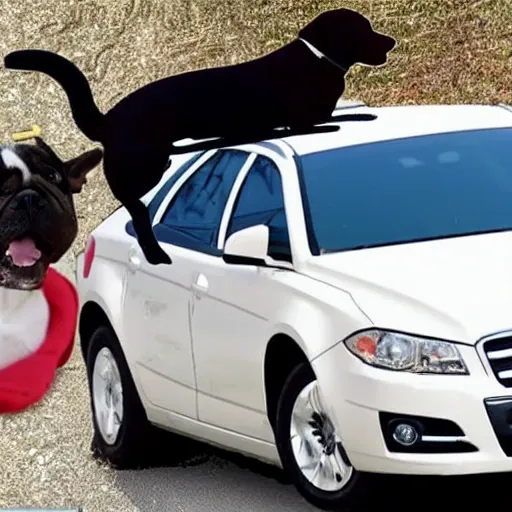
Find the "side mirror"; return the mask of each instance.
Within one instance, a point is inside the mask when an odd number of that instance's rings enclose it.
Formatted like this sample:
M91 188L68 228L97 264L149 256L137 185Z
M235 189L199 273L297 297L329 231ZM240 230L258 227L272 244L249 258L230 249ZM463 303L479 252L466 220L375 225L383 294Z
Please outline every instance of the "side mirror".
M223 259L227 263L245 265L261 265L266 266L266 260L268 252L269 238L269 230L268 226L262 225L256 225L233 233L225 242Z

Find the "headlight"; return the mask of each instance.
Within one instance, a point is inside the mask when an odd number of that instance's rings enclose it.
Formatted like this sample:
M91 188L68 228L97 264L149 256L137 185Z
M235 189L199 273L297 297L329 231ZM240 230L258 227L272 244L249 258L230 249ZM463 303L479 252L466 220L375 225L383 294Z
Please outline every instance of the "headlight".
M386 369L418 373L451 374L469 374L464 362L455 344L452 343L374 329L360 332L346 339L345 344L352 353L369 365Z

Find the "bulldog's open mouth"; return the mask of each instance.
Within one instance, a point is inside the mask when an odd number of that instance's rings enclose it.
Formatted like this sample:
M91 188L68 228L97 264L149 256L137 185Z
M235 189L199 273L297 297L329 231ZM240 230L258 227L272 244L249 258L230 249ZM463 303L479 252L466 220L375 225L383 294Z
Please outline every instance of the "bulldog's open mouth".
M25 237L11 241L5 254L6 256L10 258L14 266L19 267L30 267L36 264L42 258L42 252L38 249L34 240L29 237Z
M8 248L5 252L5 256L8 262L12 263L13 266L21 268L30 267L34 266L38 262L49 261L53 250L53 246L37 234L27 233L22 236L16 237L8 244Z
M49 243L39 236L31 233L27 233L23 235L15 238L9 242L4 255L0 259L0 286L11 288L26 289L33 289L39 287L44 279L53 251L53 247Z

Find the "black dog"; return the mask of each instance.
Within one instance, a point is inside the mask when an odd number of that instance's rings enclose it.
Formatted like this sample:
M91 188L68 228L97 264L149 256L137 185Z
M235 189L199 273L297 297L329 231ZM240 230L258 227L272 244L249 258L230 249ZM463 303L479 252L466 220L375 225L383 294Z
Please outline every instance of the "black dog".
M298 39L263 57L238 65L194 71L163 79L149 84L124 98L105 115L100 112L94 101L88 81L79 69L65 58L50 52L35 50L16 51L6 56L5 67L13 69L44 72L57 81L67 94L76 124L88 138L102 143L104 147L104 170L107 181L114 195L127 209L132 217L138 241L149 263L172 263L153 235L148 211L139 199L159 182L173 151L173 143L182 139L241 138L252 141L261 140L270 129L281 127L301 129L329 121L337 101L344 91L344 75L355 62L375 66L386 63L387 54L395 45L395 39L374 31L368 19L353 10L339 9L322 13L299 32Z

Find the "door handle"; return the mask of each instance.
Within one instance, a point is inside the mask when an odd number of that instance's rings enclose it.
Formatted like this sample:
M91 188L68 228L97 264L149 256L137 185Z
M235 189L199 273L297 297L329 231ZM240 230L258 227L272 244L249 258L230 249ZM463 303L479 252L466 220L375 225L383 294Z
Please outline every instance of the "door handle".
M191 286L193 292L195 297L199 299L204 295L207 293L209 285L208 282L207 277L202 274L198 274L198 275L195 281Z
M129 252L128 257L128 265L131 271L134 272L140 268L142 263L141 259L136 248L132 247Z

